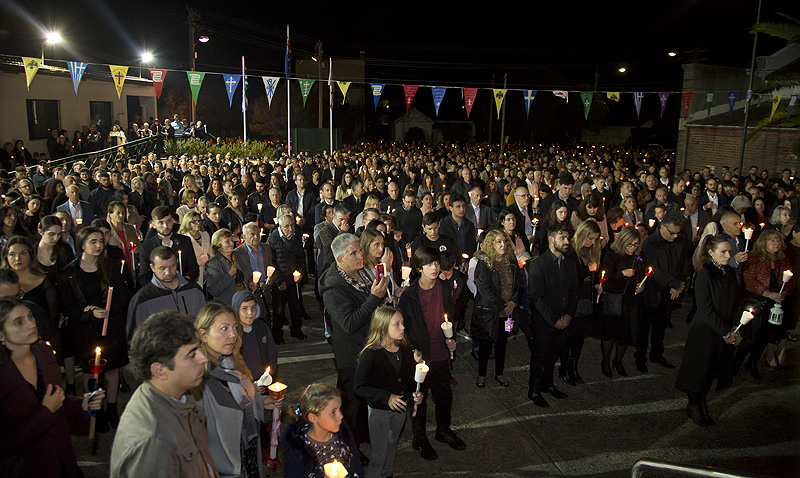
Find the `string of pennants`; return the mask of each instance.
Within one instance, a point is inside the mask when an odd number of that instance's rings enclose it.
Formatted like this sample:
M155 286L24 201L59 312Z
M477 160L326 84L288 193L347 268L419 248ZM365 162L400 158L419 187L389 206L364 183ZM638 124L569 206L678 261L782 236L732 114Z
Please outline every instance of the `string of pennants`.
M420 87L427 87L431 89L435 109L437 116L447 90L461 90L468 118L476 99L480 88L413 85L403 85L406 107L408 112ZM495 102L498 119L504 101L509 92L521 91L525 102L526 116L530 117L530 108L539 90L493 89L492 94ZM195 105L205 76L205 72L185 71ZM622 93L631 93L638 119L645 94L654 92L603 92L610 101L620 102ZM119 99L128 70L127 66L108 65ZM77 97L80 82L88 63L67 61L75 92ZM222 74L230 106L232 106L233 97L243 76L236 74ZM26 75L28 89L42 62L42 58L22 57ZM157 98L160 98L167 73L173 70L149 68ZM280 78L262 76L268 100L270 106ZM369 89L373 96L375 111L387 85L383 83L369 83ZM584 110L584 115L587 120L595 92L589 91L578 91ZM314 79L296 79L299 84L304 106L314 84ZM688 118L689 108L694 92L681 92L683 118ZM345 103L351 81L337 81L329 80L329 83L336 83L342 94L342 104ZM660 103L660 114L662 118L671 92L656 92ZM729 90L726 94L729 105L729 115L732 115L739 92ZM707 116L710 116L716 92L705 92ZM772 104L771 121L782 99L782 94L773 93L771 100ZM570 90L540 90L549 92L568 103ZM790 95L788 118L797 102L798 94ZM752 95L751 91L746 92L746 106L749 106ZM758 93L757 98L759 107L764 95ZM246 92L249 75L247 75L243 88ZM243 109L246 109L246 94L244 93Z

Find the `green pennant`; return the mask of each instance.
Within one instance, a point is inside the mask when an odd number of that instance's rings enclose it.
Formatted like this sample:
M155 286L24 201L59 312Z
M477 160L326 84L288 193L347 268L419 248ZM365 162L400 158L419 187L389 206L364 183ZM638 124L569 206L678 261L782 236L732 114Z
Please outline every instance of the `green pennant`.
M300 84L303 101L303 105L305 106L307 98L313 85L316 80L310 79L298 79L299 84Z
M189 82L193 100L194 104L196 104L199 91L201 87L204 78L205 72L199 72L187 71L187 75Z
M585 119L588 119L588 115L591 105L593 98L593 92L581 91L580 93L581 99L584 109Z
M714 97L714 93L712 92L707 92L706 95L707 113L707 117L710 117L710 113L713 103Z

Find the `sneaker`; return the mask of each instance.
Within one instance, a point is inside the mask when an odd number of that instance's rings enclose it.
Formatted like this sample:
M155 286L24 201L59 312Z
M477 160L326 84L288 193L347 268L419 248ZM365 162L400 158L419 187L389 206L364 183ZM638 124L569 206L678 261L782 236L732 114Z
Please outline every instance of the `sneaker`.
M437 452L433 448L430 443L427 437L423 437L418 439L414 438L412 441L412 446L415 450L419 451L422 458L428 460L436 460L438 456Z
M460 451L466 449L466 444L450 429L442 431L437 431L435 435L436 440L441 442L446 443L452 448Z

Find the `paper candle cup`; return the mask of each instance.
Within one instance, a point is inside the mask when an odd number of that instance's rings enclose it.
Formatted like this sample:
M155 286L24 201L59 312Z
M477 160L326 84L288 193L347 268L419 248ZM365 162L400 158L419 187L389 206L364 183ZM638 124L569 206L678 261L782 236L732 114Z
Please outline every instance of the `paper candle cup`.
M75 221L78 226L82 225L83 221L81 218L77 218Z
M275 271L276 270L274 266L268 266L267 269L267 277L268 279L271 278Z
M650 228L653 228L655 224L655 219L649 219L648 223Z
M294 271L293 274L293 278L295 282L299 282L299 281L301 278L301 273L298 271Z
M262 273L259 271L253 271L252 277L252 281L257 284L259 283L262 276Z
M749 241L752 237L754 231L750 228L745 228L747 229L743 229L743 234L745 239Z
M411 267L407 266L402 266L401 268L401 272L402 278L404 281L409 279L410 277L411 271Z
M420 363L416 365L415 376L415 382L420 383L424 382L426 376L429 371L429 367L424 363Z
M741 325L745 325L754 318L754 315L748 311L743 311L740 321Z
M325 478L345 478L348 473L345 467L340 463L336 460L332 461L334 462L324 464L323 466Z
M268 386L269 393L271 398L276 401L279 401L283 399L285 394L288 387L284 384L280 382L276 382Z
M261 211L263 204L261 203L257 203L257 208L259 212Z
M785 270L783 273L783 282L785 283L789 281L792 278L793 274L791 271L792 270Z
M441 324L441 325L445 338L452 338L453 336L453 331L452 322L446 321Z
M270 368L268 366L264 373L257 381L257 386L262 386L266 387L272 384L273 380L273 379L269 372L270 372Z
M594 272L597 270L598 266L596 262L593 262L589 264L589 271Z

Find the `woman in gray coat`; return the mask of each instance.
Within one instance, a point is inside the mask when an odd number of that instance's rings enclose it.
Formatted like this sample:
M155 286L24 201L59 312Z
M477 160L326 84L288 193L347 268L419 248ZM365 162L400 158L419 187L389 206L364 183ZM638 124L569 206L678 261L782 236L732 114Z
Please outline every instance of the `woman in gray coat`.
M215 231L211 241L214 256L205 263L206 289L212 300L219 301L230 305L236 291L245 289L243 273L238 269L233 252L235 245L232 232L225 228Z

